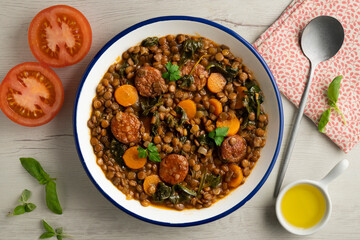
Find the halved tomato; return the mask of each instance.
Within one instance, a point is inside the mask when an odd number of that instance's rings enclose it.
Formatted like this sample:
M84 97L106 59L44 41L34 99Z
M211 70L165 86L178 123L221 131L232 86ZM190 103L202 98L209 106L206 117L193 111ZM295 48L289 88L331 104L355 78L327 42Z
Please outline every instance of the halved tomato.
M18 124L31 127L42 125L52 120L61 108L64 98L64 91L61 81L54 71L48 67L42 64L34 62L27 62L18 65L11 69L1 83L0 88L0 108L7 117Z
M62 67L72 65L80 61L86 56L90 49L92 41L92 31L89 23L83 14L75 8L64 5L57 5L45 9L38 13L31 22L28 33L28 39L31 51L37 60L52 67Z

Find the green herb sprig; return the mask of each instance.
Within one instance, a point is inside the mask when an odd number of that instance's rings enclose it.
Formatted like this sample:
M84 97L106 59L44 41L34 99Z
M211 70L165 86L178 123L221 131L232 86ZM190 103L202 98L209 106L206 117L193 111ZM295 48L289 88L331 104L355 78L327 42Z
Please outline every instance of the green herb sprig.
M28 201L31 195L31 191L24 189L18 201L21 204L17 206L16 206L12 213L9 213L9 217L11 215L20 215L25 213L26 212L32 212L36 207L36 205L32 203L28 203L27 201Z
M219 146L221 145L223 141L225 136L228 134L229 127L219 127L217 128L208 134L209 137L213 139L214 139L216 145Z
M344 116L343 114L337 105L338 98L339 96L339 92L341 85L341 81L343 77L344 76L339 75L333 79L328 88L327 97L328 95L328 102L330 106L331 107L326 110L325 110L321 116L318 126L318 130L323 133L325 132L325 128L330 119L331 114L332 110L334 110L341 115L344 125L346 125L346 121Z
M46 232L45 232L38 238L43 239L45 239L50 238L56 236L56 237L58 240L62 240L64 238L69 238L72 236L66 235L63 232L63 228L61 227L59 227L55 229L48 224L45 220L42 220L43 225Z
M141 158L144 158L149 157L149 161L150 160L154 162L161 162L161 160L157 147L152 143L150 143L146 149L142 148L143 147L139 147L137 148L138 152L138 156Z
M163 78L168 80L171 81L175 81L181 78L179 67L180 66L175 65L170 62L168 62L165 66L167 70L167 72L163 73L162 76Z
M62 214L62 210L58 197L57 193L56 188L55 178L50 178L49 174L46 173L38 161L32 158L20 158L21 163L23 167L27 170L29 174L38 180L38 181L41 185L45 185L46 199L47 207L53 212L57 214Z

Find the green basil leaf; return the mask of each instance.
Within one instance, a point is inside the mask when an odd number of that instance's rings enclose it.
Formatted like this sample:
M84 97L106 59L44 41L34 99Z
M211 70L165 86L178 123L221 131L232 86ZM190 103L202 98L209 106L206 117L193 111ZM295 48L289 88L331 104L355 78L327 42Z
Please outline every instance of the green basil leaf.
M62 210L58 197L56 189L56 183L52 180L50 180L46 185L45 189L46 193L46 202L49 209L53 212L57 214L62 214Z
M55 233L54 229L43 219L42 221L44 228L47 232L54 233Z
M19 205L14 209L13 214L14 215L20 215L25 213L26 212L25 210L25 206L23 205Z
M25 205L25 211L28 212L32 212L36 207L36 205L32 203L27 203L23 204Z
M55 236L57 237L57 240L62 240L64 238L62 237L64 236L60 235Z
M18 200L20 203L24 203L30 198L31 194L31 192L29 190L25 189L22 193L20 199Z
M39 238L41 239L45 239L50 238L56 235L55 234L55 233L50 232L46 232L42 234Z
M56 234L62 234L63 232L63 228L61 227L55 229Z
M29 174L38 180L40 184L45 184L50 180L49 176L43 169L38 161L32 158L20 158L21 163L23 167L27 170Z
M318 130L323 133L325 132L325 127L329 121L331 113L331 109L330 108L323 112L323 113L320 119L318 126Z
M335 77L330 84L328 88L328 96L331 101L335 104L336 104L338 99L340 87L341 87L341 81L343 77L344 76L340 75L336 77ZM330 106L331 105L330 100L329 102Z

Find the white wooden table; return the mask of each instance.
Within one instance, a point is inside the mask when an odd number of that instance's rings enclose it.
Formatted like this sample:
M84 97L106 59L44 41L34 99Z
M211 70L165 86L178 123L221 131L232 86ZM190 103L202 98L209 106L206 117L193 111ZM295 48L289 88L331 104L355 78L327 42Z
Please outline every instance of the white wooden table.
M117 33L138 22L153 17L167 15L189 15L205 18L227 26L252 42L276 19L290 2L290 0L270 1L266 0L238 1L187 0L183 1L161 0L157 1L95 0L61 1L76 8L86 16L92 26L93 36L92 48L84 60L74 66L54 70L62 80L65 91L65 99L63 107L55 119L46 125L34 128L23 127L8 120L2 112L0 116L0 239L7 240L37 239L43 231L40 220L44 218L54 226L64 226L65 232L77 239L88 239L104 240L149 238L150 239L297 239L305 237L297 237L288 233L281 227L276 218L272 196L282 152L272 173L264 185L251 200L238 210L228 216L209 224L187 228L172 228L153 225L139 220L126 214L114 206L99 193L87 177L79 160L74 144L72 126L72 113L76 91L82 75L87 65L100 48ZM349 154L344 154L326 136L319 134L313 123L309 119L304 119L284 182L286 184L298 179L321 179L340 159L347 158L350 162L350 168L330 185L329 189L333 203L333 211L331 219L321 231L305 239L360 239L360 158L360 147L359 143ZM61 2L36 0L1 0L0 17L0 80L4 78L9 69L22 62L35 60L28 47L27 32L30 21L40 10ZM64 211L63 215L59 216L52 213L45 207L44 189L22 168L18 157L33 157L39 160L47 171L58 180L58 192ZM16 206L19 195L25 187L34 193L30 200L39 206L33 213L12 217L6 217L9 210ZM287 141L295 109L287 100L283 99L285 118L285 131L283 143Z

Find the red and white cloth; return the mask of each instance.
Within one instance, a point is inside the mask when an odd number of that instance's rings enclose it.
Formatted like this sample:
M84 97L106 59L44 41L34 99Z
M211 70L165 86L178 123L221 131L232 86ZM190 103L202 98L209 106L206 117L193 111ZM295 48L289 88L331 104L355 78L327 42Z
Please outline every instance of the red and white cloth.
M277 82L280 92L293 103L298 106L307 80L309 69L309 62L302 52L299 43L299 39L302 31L309 21L318 16L323 15L328 15L337 18L343 25L345 32L345 38L343 46L340 50L334 57L327 61L319 64L315 69L315 73L304 113L316 124L317 124L323 111L329 107L327 100L327 89L333 78L339 75L343 75L338 102L338 105L345 117L347 122L346 127L342 122L342 118L334 111L326 128L326 135L346 153L350 151L360 139L360 0L294 0L281 15L278 20L259 37L253 44L267 62Z

